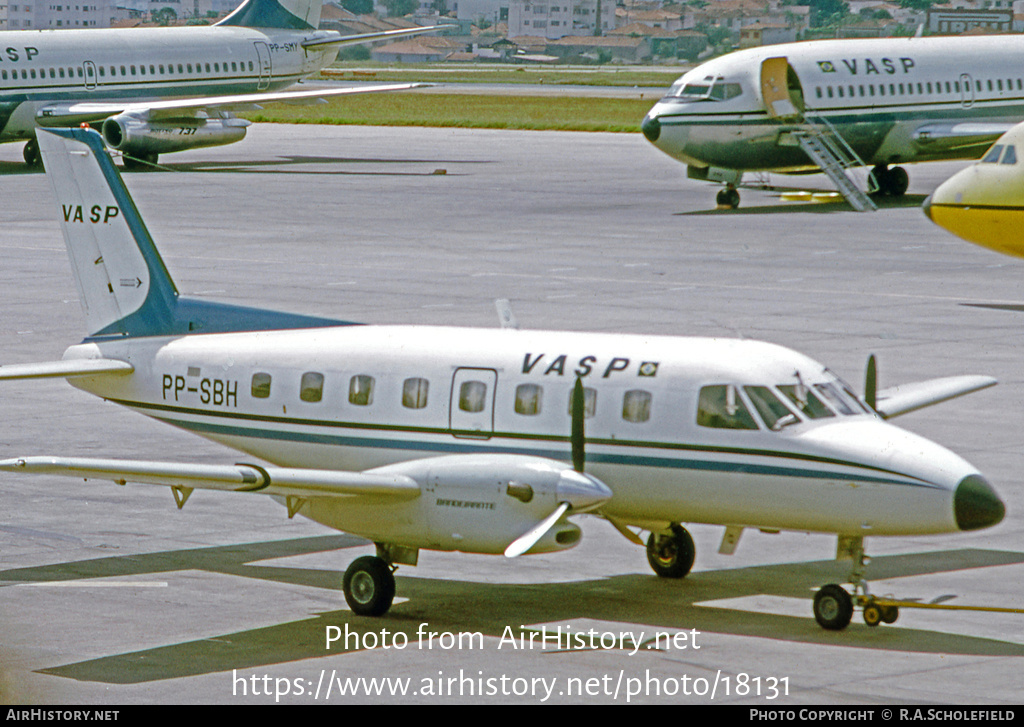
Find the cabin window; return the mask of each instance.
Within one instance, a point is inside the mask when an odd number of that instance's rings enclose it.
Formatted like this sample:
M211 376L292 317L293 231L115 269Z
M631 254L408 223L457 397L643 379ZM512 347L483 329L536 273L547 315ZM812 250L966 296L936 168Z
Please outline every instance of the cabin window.
M251 394L253 398L269 398L271 391L271 382L272 376L268 373L256 373L252 375L251 388Z
M543 390L541 386L536 384L522 384L516 387L515 396L514 409L517 414L528 416L538 415L541 411L542 406Z
M487 386L486 383L478 381L465 381L460 385L459 402L459 409L466 412L473 413L477 413L483 411L486 405Z
M811 419L826 418L835 416L808 387L802 384L796 385L782 385L778 388L800 412Z
M205 63L205 69L206 73L210 73L211 71L211 66L209 62Z
M833 88L830 86L826 88L828 98L833 98Z
M231 68L233 72L237 72L237 64L236 62L232 62L231 64Z
M36 71L35 69L31 69L30 72L31 78L34 79L36 78Z
M987 85L988 91L992 92L993 90L993 83L991 79L987 80Z
M597 390L589 387L583 387L584 403L584 419L592 418L596 413ZM571 417L572 413L572 390L570 390L569 402L568 407L568 412Z
M159 67L159 72L160 74L164 74L165 72L165 68L163 64L160 64Z
M9 79L8 78L7 72L6 70L2 70L1 72L0 70L0 79L5 80Z
M177 70L179 74L184 74L184 69L183 64L179 63L178 65L177 63Z
M757 430L758 426L746 406L741 399L736 387L732 385L713 385L700 388L696 423L700 426L714 428Z
M65 69L62 67L58 69L59 71L59 77L64 79L65 75Z
M122 76L126 76L127 75L126 68L125 66L120 66L120 72Z
M880 84L879 89L879 95L881 96L885 96L885 88L884 84Z
M622 418L627 421L635 423L642 423L648 421L650 418L652 396L650 392L643 390L630 390L625 392L623 399L623 403Z
M745 386L744 390L767 427L773 431L777 431L785 426L800 421L768 387L760 386Z
M149 71L151 75L156 75L156 71L155 66L151 64L149 67ZM161 66L161 73L163 72Z
M315 372L307 372L302 375L300 386L300 399L305 402L314 403L321 401L323 392L323 388L324 378L323 374Z
M844 98L844 87L840 86L836 89L838 90L838 95L840 98Z
M136 66L132 65L130 67L130 72L133 76L137 74L137 71Z
M219 62L215 62L214 64L214 68L215 72L219 72L220 71Z
M191 74L193 70L192 65L191 63L187 64L186 69L189 74Z
M356 375L351 377L349 389L348 399L351 404L362 406L367 406L371 405L373 400L374 378L368 375Z
M404 381L403 386L402 403L404 407L412 409L418 409L425 408L427 404L429 382L423 378L409 378Z
M823 96L822 92L821 87L816 87L815 89L816 93L816 97L820 100Z

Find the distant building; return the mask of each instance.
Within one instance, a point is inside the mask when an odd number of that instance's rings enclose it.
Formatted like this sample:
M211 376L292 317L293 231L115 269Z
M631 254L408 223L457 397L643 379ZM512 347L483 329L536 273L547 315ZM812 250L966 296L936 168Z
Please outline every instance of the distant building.
M939 9L933 8L927 12L927 27L931 33L941 35L948 35L961 34L976 29L981 29L1002 32L1012 32L1014 17L1012 6L1002 10Z

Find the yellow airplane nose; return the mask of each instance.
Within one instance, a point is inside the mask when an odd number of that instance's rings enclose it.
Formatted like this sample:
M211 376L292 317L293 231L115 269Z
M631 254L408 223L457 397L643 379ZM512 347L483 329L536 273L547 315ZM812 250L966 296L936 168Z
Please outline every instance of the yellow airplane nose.
M961 171L939 186L924 202L921 210L932 222L968 241L1008 255L1024 257L1024 195L1012 195L1012 181L1007 178L1009 170L993 164L978 164Z

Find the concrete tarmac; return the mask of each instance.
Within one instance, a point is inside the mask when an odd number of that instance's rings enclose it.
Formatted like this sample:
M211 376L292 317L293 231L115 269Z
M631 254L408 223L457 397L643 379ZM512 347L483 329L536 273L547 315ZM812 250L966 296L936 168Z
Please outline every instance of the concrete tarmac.
M183 294L374 323L498 325L493 300L508 297L522 327L758 338L795 348L825 363L861 390L867 355L878 355L881 386L956 374L993 374L999 386L897 419L900 425L944 444L978 466L1006 500L1008 517L995 528L968 535L867 539L873 592L949 604L1024 608L1024 493L1020 476L1024 435L1024 315L964 304L1023 301L1024 263L969 245L931 224L919 210L923 197L963 164L912 166L910 194L868 215L844 205L784 202L778 190L745 190L739 211L714 211L714 187L685 179L685 170L636 135L387 128L256 125L241 144L166 156L163 170L127 175L127 183ZM516 558L421 552L420 566L397 571L398 602L384 619L353 618L341 594L341 573L352 559L373 551L366 542L296 518L265 496L196 492L180 512L167 488L7 475L0 478L0 703L101 704L164 703L709 703L757 706L959 704L998 706L1019 703L1024 614L904 609L896 625L869 628L858 617L843 633L820 630L810 614L813 588L846 578L849 563L834 560L834 536L746 531L734 556L717 554L722 527L692 526L698 554L693 572L681 582L661 581L650 572L644 553L601 520L583 516L584 542L566 553ZM48 181L20 166L20 144L0 147L2 287L1 363L54 360L84 331ZM0 386L0 458L38 453L231 463L240 455L78 392L62 381L28 381ZM831 189L824 177L772 178L773 185ZM563 636L544 650L527 636L543 626Z

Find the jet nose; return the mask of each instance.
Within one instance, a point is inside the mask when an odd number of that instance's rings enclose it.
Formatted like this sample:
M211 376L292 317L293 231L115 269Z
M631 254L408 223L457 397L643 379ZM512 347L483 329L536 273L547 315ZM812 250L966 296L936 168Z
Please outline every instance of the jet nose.
M659 139L661 131L661 124L657 117L650 114L648 114L644 119L641 125L641 129L644 136L652 143L656 142Z
M932 215L931 210L933 195L929 195L924 202L922 206L923 211L926 217L930 220L934 222Z
M988 482L979 475L969 475L960 481L954 493L954 514L957 525L962 531L982 529L999 523L1005 515L1005 505Z

